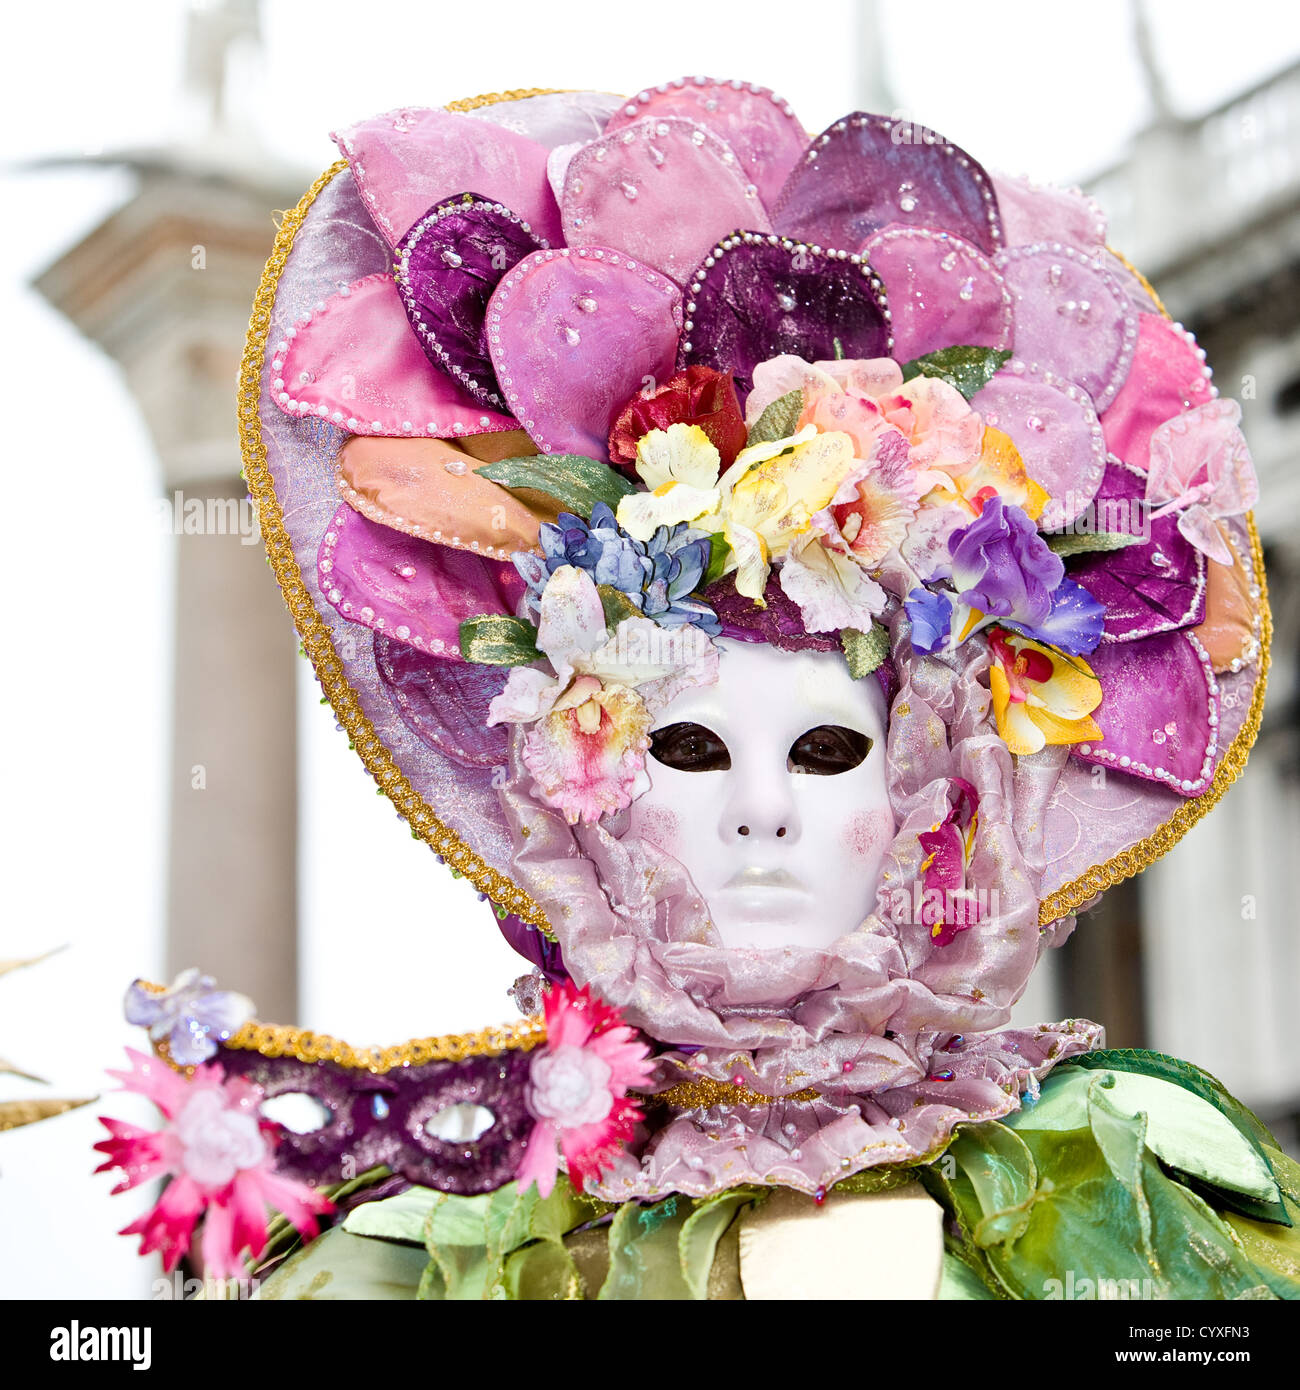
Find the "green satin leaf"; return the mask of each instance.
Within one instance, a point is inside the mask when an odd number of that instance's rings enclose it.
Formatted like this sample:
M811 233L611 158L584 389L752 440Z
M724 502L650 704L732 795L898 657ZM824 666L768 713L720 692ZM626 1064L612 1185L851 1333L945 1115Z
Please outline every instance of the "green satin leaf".
M802 413L804 404L802 390L794 390L772 401L762 412L748 434L747 444L751 446L760 443L768 443L789 438L797 432L799 419Z
M475 473L514 492L535 492L554 500L562 509L589 520L596 503L604 502L616 512L620 499L636 491L636 486L610 465L588 457L571 454L547 454L506 459L477 468Z
M1287 1224L1260 1221L1231 1211L1224 1213L1223 1218L1242 1243L1249 1258L1273 1294L1282 1299L1300 1301L1300 1165L1275 1147L1268 1146L1266 1152L1282 1193L1282 1198L1288 1220Z
M605 1208L604 1204L576 1192L565 1175L560 1174L549 1197L537 1200L532 1208L529 1221L530 1235L536 1239L558 1241L575 1228L591 1220Z
M512 1182L490 1194L485 1224L486 1244L489 1261L499 1267L508 1255L531 1238L531 1214L539 1199L537 1186L532 1184L522 1192L516 1183Z
M1198 1094L1165 1079L1129 1071L1058 1070L1046 1079L1038 1103L1007 1118L1007 1125L1019 1132L1035 1129L1076 1129L1087 1123L1088 1098L1099 1077L1111 1105L1127 1115L1147 1114L1146 1144L1164 1163L1216 1188L1243 1194L1264 1206L1251 1211L1270 1210L1281 1213L1280 1196L1269 1165L1257 1142L1247 1136L1217 1107Z
M863 631L851 628L844 629L841 634L841 645L846 657L850 674L855 679L860 679L874 672L889 655L889 633L883 625L873 622L869 630Z
M437 1192L425 1224L425 1245L443 1280L443 1297L449 1300L478 1300L490 1296L493 1276L498 1271L488 1259L486 1230L491 1196L485 1195L465 1198Z
M954 346L916 358L902 367L904 382L921 375L941 379L956 389L968 400L987 384L993 376L1011 356L1010 351L971 346Z
M705 572L698 589L703 590L723 577L731 554L731 549L721 532L710 534L710 557Z
M707 1300L710 1274L718 1244L740 1210L754 1200L754 1194L746 1189L731 1189L699 1203L683 1224L678 1239L678 1250L681 1273L693 1299L700 1301Z
M512 616L488 614L468 619L460 623L459 638L461 655L466 661L479 664L513 666L530 664L541 659L541 653L536 646L537 628L524 620Z
M974 1301L997 1300L997 1295L984 1281L967 1262L950 1251L945 1251L940 1285L937 1297L939 1301Z
M343 1229L354 1235L417 1244L423 1247L426 1222L433 1207L444 1194L420 1187L413 1187L391 1198L364 1203L349 1212L343 1223Z
M641 609L636 606L627 594L609 585L597 585L597 590L601 600L606 625L611 631L617 628L618 624L626 619L645 616Z
M1138 535L1121 532L1076 533L1072 532L1046 533L1043 537L1051 551L1064 558L1081 553L1106 552L1119 550L1134 544L1145 544L1148 538Z
M457 1196L440 1192L432 1192L430 1206L424 1229L424 1240L443 1246L486 1246L486 1223L491 1195Z
M576 1301L585 1298L585 1287L572 1257L561 1243L549 1240L539 1240L511 1254L505 1264L503 1285L507 1298L519 1301Z
M982 1214L971 1231L975 1244L984 1249L1019 1237L1028 1225L1031 1205L1038 1185L1038 1179L1032 1155L1022 1140L1004 1125L990 1124L964 1129L946 1153L959 1165L972 1188Z
M600 1301L644 1301L691 1300L692 1293L682 1274L678 1243L682 1228L691 1212L691 1203L678 1194L650 1207L629 1201L618 1209L611 1224L608 1236L610 1259L609 1273L597 1296Z
M260 1284L253 1296L260 1300L330 1301L339 1300L415 1300L426 1264L424 1251L409 1245L354 1236L339 1225L301 1247Z

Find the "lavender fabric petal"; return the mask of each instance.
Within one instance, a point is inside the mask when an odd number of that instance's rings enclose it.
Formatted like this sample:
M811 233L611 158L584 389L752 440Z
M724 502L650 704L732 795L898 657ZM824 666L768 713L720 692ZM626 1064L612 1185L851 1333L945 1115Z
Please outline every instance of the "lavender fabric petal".
M483 407L447 374L433 367L407 324L402 302L391 273L381 272L341 285L336 293L304 310L274 346L271 364L273 398L284 413L297 418L313 417L355 435L445 438L515 429L514 419Z
M1000 275L980 249L949 233L921 227L890 227L874 234L863 245L860 252L881 278L889 300L897 360L906 362L947 347L965 345L1007 350L1012 343L1012 299Z
M1137 310L1098 253L1087 253L1067 245L1038 245L1005 250L994 260L1015 300L1015 350L1017 359L1046 369L1086 390L1099 414L1109 406L1129 372L1137 339Z
M414 107L391 111L331 134L348 163L363 201L382 234L394 247L431 205L471 188L510 208L530 224L537 236L555 245L562 239L558 211L546 177L547 150L543 145L502 126L444 110Z
M1002 368L970 402L987 424L1007 434L1016 446L1029 476L1049 493L1050 499L1037 520L1041 530L1054 531L1075 520L1095 497L1106 468L1107 448L1102 425L1085 391L1048 370L1017 359L1015 369Z
M1089 250L1104 247L1107 233L1107 222L1104 212L1096 201L1078 189L1065 190L1051 185L1040 185L1025 177L993 174L992 179L1002 220L1004 244L1009 248L1045 242L1061 242Z
M318 1185L340 1181L346 1166L352 1174L382 1164L414 1183L463 1196L493 1191L514 1179L534 1123L524 1100L532 1054L523 1050L396 1068L382 1073L343 1068L331 1062L305 1063L291 1057L267 1058L254 1051L221 1048L220 1062L228 1076L241 1076L261 1087L267 1098L304 1092L319 1101L330 1114L321 1128L301 1134L283 1130L275 1151L277 1171ZM440 1111L455 1104L480 1105L491 1113L495 1121L478 1139L449 1142L435 1138L424 1125Z
M429 656L408 645L377 633L374 638L374 654L379 675L402 720L423 741L460 765L490 770L508 761L509 736L506 726L487 726L488 704L504 688L507 672L500 668Z
M682 284L716 241L739 227L770 228L756 187L743 173L737 156L717 134L694 122L673 116L637 121L581 148L567 164L561 207L566 241L575 246L589 241L623 250Z
M891 355L893 345L883 287L874 272L860 257L754 232L740 232L717 245L696 272L687 291L686 315L691 326L684 334L677 365L703 364L733 374L742 398L751 389L753 367L773 357L787 353L811 362L841 357L867 359Z
M1100 743L1076 745L1074 757L1165 785L1183 796L1199 795L1212 781L1218 753L1219 694L1209 657L1197 639L1188 632L1170 632L1141 641L1102 645L1088 660L1103 687L1102 703L1092 715L1105 736Z
M487 122L528 137L550 150L562 145L594 139L600 135L620 103L620 97L610 93L590 91L541 92L523 98L508 98L479 106L465 114L472 119Z
M344 617L439 658L460 661L459 626L463 620L485 613L513 614L525 588L513 566L466 551L421 540L372 521L344 505L336 511L321 543L317 564L322 592Z
M1205 612L1206 557L1186 540L1178 530L1176 513L1150 523L1141 504L1145 491L1145 475L1137 469L1114 463L1108 465L1095 504L1095 530L1140 533L1149 527L1149 540L1119 550L1084 554L1071 561L1069 576L1093 594L1107 608L1103 643L1126 642L1192 626L1203 621Z
M488 351L486 317L488 301L504 274L524 257L545 245L517 215L474 194L466 194L433 208L416 222L397 247L397 287L410 324L431 363L451 376L459 387L480 403L497 410L505 410Z
M908 121L858 112L843 119L815 138L788 178L772 213L777 231L825 245L859 246L873 233L893 223L947 230L992 255L1002 243L1001 223L992 181L980 164L946 139Z
M1178 415L1209 402L1215 396L1205 365L1205 353L1186 330L1155 313L1138 315L1138 335L1134 357L1128 376L1101 420L1107 448L1127 464L1145 470L1149 464L1151 438L1158 427Z
M493 364L510 408L542 452L570 452L606 460L611 419L648 380L664 381L672 374L681 320L681 294L671 281L623 252L604 247L577 247L558 251L538 251L521 262L503 279L489 305L489 341Z
M969 525L953 533L949 540L953 581L962 601L986 614L1035 625L1046 619L1051 608L1051 595L1064 576L1063 562L1038 535L1034 525L1021 508L1006 504L996 495L985 503L980 515Z
M773 206L785 180L807 145L807 136L787 103L768 88L755 84L695 77L679 80L657 89L643 91L620 106L613 114L606 128L608 134L648 118L680 117L689 120L720 136L736 154L748 182L754 184L764 207Z

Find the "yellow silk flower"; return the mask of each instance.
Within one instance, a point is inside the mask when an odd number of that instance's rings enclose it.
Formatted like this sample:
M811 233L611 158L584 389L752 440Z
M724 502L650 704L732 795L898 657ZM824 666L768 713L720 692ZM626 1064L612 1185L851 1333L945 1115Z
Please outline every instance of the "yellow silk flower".
M1090 715L1102 702L1102 685L1086 662L1002 628L994 628L989 631L990 658L989 681L997 727L1010 752L1017 755L1036 753L1046 746L1100 741L1103 733Z

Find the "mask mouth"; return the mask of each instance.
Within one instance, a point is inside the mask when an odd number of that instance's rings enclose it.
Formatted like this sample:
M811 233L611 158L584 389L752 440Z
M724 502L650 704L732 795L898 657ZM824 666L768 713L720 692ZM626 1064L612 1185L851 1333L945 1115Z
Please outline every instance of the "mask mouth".
M735 874L723 884L724 889L744 889L767 888L790 890L805 893L809 891L803 882L784 869L775 869L754 866L744 868Z

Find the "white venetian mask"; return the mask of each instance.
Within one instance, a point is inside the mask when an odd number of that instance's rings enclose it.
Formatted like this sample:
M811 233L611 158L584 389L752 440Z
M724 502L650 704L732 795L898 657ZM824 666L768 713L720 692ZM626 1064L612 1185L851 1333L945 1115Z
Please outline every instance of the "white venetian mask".
M632 804L630 830L679 860L690 874L726 947L825 946L856 927L873 908L880 865L896 830L885 781L886 707L877 679L853 680L841 655L829 652L785 653L765 645L722 640L718 683L687 689L657 714L646 770L652 786Z

